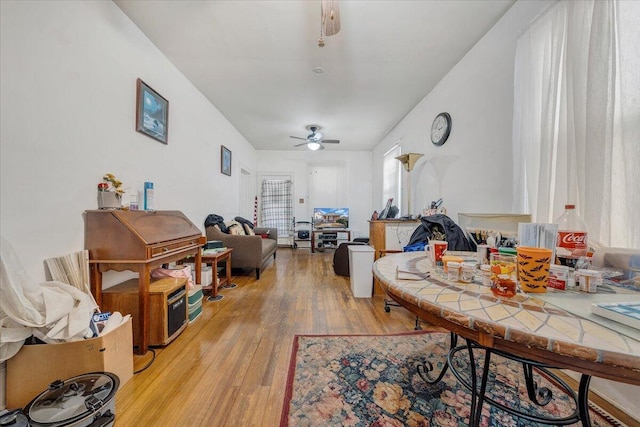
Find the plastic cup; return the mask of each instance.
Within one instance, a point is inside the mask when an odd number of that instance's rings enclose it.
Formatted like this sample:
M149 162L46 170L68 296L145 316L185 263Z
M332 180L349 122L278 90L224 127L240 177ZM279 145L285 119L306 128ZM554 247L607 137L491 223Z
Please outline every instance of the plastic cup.
M517 247L518 269L518 280L521 290L528 293L543 293L547 291L552 251L551 249L534 247Z
M514 255L495 253L490 253L491 289L492 293L496 296L509 298L515 296L517 291L516 262L518 258Z

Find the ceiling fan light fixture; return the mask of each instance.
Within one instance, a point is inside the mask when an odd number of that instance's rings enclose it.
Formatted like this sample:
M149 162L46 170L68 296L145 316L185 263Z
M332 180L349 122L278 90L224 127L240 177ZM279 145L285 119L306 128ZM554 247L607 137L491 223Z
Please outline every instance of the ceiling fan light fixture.
M314 151L316 151L320 149L321 148L321 144L318 142L309 142L307 145L308 149Z
M307 140L314 142L317 142L321 140L323 136L324 135L320 132L315 132L313 133L307 137Z

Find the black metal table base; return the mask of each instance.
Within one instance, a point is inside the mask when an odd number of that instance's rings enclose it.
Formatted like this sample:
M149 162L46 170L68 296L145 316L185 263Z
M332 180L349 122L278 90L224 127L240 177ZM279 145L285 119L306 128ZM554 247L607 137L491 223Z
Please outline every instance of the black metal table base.
M591 425L589 413L588 394L591 376L582 374L577 394L565 381L549 370L554 367L497 350L488 348L470 340L466 340L466 345L457 346L458 336L451 331L450 336L450 350L438 376L434 378L433 372L435 369L432 362L426 360L425 364L416 366L417 372L424 381L430 384L435 384L442 380L449 368L459 382L471 392L471 404L469 421L471 426L480 426L482 408L485 402L510 414L534 422L557 426L574 424L579 421L585 427ZM487 386L489 378L491 357L494 354L518 362L522 365L528 400L540 407L548 405L554 398L552 390L546 387L539 387L534 375L537 370L539 375L543 375L552 380L559 391L569 397L575 404L575 411L567 416L557 417L552 417L526 412L510 407L487 396ZM462 364L456 365L456 355L467 352L470 371L468 375L470 382L458 369ZM484 358L480 378L477 371L476 358L475 352L484 352Z

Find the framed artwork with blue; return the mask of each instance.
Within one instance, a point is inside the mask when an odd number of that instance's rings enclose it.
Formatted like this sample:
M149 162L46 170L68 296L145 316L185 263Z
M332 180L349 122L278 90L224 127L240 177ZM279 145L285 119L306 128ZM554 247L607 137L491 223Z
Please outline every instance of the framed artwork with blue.
M168 101L140 79L137 79L136 130L167 145L168 143Z
M229 149L224 146L221 146L221 173L225 174L226 175L231 176L232 153Z

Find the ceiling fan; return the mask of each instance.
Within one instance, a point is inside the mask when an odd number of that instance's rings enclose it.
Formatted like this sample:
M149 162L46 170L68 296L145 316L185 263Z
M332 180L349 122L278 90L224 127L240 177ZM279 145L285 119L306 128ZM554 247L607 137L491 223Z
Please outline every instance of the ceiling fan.
M307 145L307 148L313 151L319 150L324 148L323 144L328 143L336 144L340 143L340 140L334 140L322 139L323 135L320 131L321 127L317 125L309 125L305 128L311 132L306 138L290 136L290 138L302 140L306 142L295 145L294 147L298 147L300 146Z

